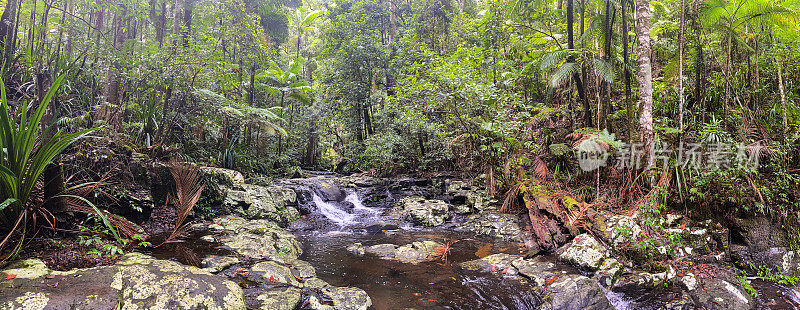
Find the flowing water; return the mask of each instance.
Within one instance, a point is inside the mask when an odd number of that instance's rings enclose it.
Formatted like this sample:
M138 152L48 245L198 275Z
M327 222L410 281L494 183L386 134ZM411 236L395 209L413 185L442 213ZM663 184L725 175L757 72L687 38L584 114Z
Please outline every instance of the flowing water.
M446 229L415 228L391 217L386 208L365 206L357 192L349 192L344 200L345 203L326 201L314 193L312 200L321 214L333 224L326 229L296 233L302 243L304 253L301 259L310 262L316 269L319 277L335 286L355 286L363 289L371 296L375 310L412 308L423 309L534 309L540 300L525 282L515 278L503 278L483 273L465 271L458 267L458 263L483 257L490 254L502 252L520 255L520 244L477 238ZM421 263L416 265L378 258L370 255L358 256L348 252L347 247L357 242L366 246L387 243L401 245L420 240L433 240L445 244L455 241L446 259Z
M342 195L341 201L328 201L304 183L306 196L301 203L309 213L291 226L303 247L303 254L300 258L312 264L317 269L317 276L335 286L353 286L365 290L372 299L374 309L535 309L542 301L529 284L519 278L499 276L481 272L474 272L461 269L459 263L484 257L495 253L522 254L525 250L522 244L478 237L457 231L449 224L433 228L419 228L390 214L391 191L386 190L376 199L368 199L370 194L351 190ZM371 255L359 256L348 251L347 247L355 243L366 246L389 243L403 245L422 240L431 240L451 245L449 255L441 260L412 264L382 259ZM156 257L175 259L185 264L198 265L200 257L210 254L221 255L229 254L210 243L200 240L204 232L195 232L185 243L167 244L150 253ZM606 295L616 309L659 309L681 293L665 288L660 290L635 292L613 292L605 289ZM759 292L757 309L798 309L800 294L796 288L786 287L752 278L752 284ZM571 267L559 265L567 272L579 272ZM382 203L364 203L381 199ZM302 222L312 222L304 226Z

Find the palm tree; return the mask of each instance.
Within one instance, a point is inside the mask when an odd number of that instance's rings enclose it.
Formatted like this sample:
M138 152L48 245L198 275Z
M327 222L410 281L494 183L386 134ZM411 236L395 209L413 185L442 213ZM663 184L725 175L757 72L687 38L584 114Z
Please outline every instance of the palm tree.
M725 77L724 103L723 108L726 115L723 121L727 124L727 115L730 98L730 84L732 69L732 49L735 44L740 45L748 50L753 50L741 37L741 33L754 29L772 29L774 25L789 28L796 28L798 13L793 9L785 5L784 1L778 0L709 0L704 3L701 13L701 20L705 26L722 33L722 39L726 44L726 56L724 69L726 78Z
M256 80L269 80L269 84L260 83L260 86L276 95L280 95L280 108L279 118L283 118L283 114L286 102L286 96L304 104L311 104L311 98L306 94L313 89L304 81L300 80L300 70L304 62L302 58L297 58L289 64L289 68L285 70L280 67L276 62L271 62L269 69L262 73L256 75ZM289 128L291 128L293 121L294 105L291 105ZM278 156L282 151L282 137L279 135Z
M319 10L313 10L309 11L304 7L301 6L294 11L289 14L290 27L297 32L296 49L296 54L295 58L299 58L300 46L302 38L306 32L314 31L317 29L312 26L316 18L318 18L323 12Z

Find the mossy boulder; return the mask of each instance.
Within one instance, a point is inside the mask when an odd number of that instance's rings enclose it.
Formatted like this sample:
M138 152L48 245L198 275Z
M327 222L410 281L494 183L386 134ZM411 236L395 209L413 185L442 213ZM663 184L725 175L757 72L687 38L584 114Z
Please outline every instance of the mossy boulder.
M40 260L28 260L16 263L0 273L3 279L0 283L0 309L245 309L244 296L241 288L233 282L195 267L182 265L176 262L156 259L140 253L126 254L116 265L74 270L63 272L49 270Z
M370 246L362 246L359 242L348 247L348 250L357 255L362 255L369 254L377 256L383 259L399 261L405 263L417 264L422 262L431 260L434 254L439 250L444 249L445 245L435 241L428 240L418 241L408 244L400 246L392 244L381 244Z
M216 234L215 239L222 243L224 248L243 256L258 258L297 258L302 252L301 247L295 236L279 226L278 224L267 220L248 220L235 216L226 216L215 219L213 224L207 226Z
M371 300L366 292L358 288L350 287L327 287L319 289L316 293L309 296L309 308L316 310L367 310L372 304Z
M450 207L448 204L440 200L428 200L422 197L416 196L412 196L401 199L397 204L395 213L419 225L426 226L436 226L444 224L450 217L449 211Z
M226 208L232 212L246 217L250 219L267 219L280 223L285 226L299 217L299 213L295 207L297 203L297 194L293 189L280 186L262 186L245 184L240 187L242 190L228 189L223 202Z
M493 212L483 212L481 213L472 215L467 218L467 220L460 225L460 229L469 231L481 235L495 237L507 240L518 241L524 241L521 229L519 225L519 219L516 215Z

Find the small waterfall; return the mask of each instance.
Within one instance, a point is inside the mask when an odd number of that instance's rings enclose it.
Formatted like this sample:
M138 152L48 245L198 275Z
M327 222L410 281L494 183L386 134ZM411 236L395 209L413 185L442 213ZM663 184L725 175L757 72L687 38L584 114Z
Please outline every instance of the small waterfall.
M377 214L379 210L372 209L367 207L363 205L362 201L356 192L351 192L346 196L345 201L352 203L354 206L354 211L359 211L363 213L372 214Z
M355 215L347 212L337 207L335 204L324 201L320 196L315 193L313 196L313 201L323 215L340 226L344 226L350 224L357 223L354 221Z

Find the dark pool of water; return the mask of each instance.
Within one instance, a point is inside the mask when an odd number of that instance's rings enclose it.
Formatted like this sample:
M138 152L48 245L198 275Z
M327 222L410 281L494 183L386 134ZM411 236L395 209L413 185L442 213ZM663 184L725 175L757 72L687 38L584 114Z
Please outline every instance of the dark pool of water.
M380 232L375 234L352 232L307 233L298 235L304 248L302 259L311 263L317 270L317 276L335 286L354 286L365 290L370 295L375 310L412 308L423 309L535 309L539 299L528 284L517 279L492 276L483 273L466 271L458 267L458 263L479 258L490 254L502 252L520 255L520 245L516 243L494 243L489 240L475 239L464 239L454 244L446 261L439 260L415 265L388 260L369 255L360 257L345 250L350 245L358 241L366 246L384 243L401 245L421 240L434 240L444 243L467 237L454 232L420 230L412 231L404 230L396 232Z

